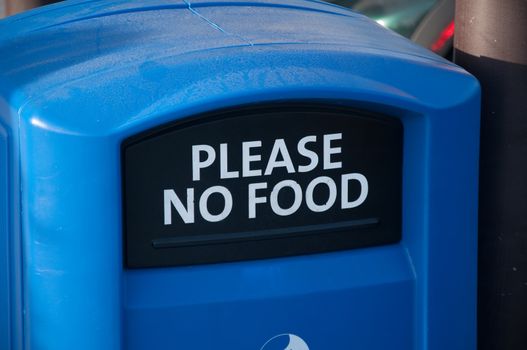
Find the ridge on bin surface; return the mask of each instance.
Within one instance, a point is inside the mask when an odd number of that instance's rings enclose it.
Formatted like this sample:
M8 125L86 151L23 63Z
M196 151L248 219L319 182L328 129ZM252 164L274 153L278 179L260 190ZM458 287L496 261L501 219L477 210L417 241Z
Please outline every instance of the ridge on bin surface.
M60 62L63 67L72 66L91 59L105 57L98 66L113 67L117 61L143 61L167 54L180 55L188 52L233 46L281 44L320 44L338 47L342 50L350 47L376 49L404 53L448 64L447 62L405 39L378 26L373 26L368 18L337 6L306 0L292 0L284 2L268 0L219 2L182 0L92 1L60 3L20 14L0 21L0 49L10 54L0 57L0 65L4 74L15 78L29 71L38 75L44 73L51 64ZM199 38L182 45L180 38L183 36ZM86 76L85 71L78 75ZM239 20L248 17L247 21Z

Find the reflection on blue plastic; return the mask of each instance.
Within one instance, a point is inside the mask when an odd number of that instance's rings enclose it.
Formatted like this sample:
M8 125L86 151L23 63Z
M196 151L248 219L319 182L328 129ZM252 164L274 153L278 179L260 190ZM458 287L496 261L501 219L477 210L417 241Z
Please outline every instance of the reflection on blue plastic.
M201 349L258 350L277 335L288 334L291 349L475 349L476 227L477 170L479 123L479 87L476 80L463 70L358 15L338 7L308 0L229 2L150 0L75 1L57 4L0 21L0 215L0 347L14 349ZM404 126L403 205L403 241L395 245L308 256L176 268L124 270L122 252L120 143L129 136L174 120L222 108L248 104L293 100L322 101L374 111L400 118Z

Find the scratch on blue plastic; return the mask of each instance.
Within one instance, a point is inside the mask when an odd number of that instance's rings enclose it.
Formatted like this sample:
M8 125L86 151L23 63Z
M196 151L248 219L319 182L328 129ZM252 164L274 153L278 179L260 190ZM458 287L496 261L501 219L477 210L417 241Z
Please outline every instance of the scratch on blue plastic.
M475 296L477 161L479 88L475 79L459 68L360 16L339 8L312 1L192 2L192 7L225 32L218 30L189 10L184 1L155 0L121 1L69 1L0 21L0 52L9 54L0 56L0 95L10 106L0 117L3 125L20 130L10 141L20 146L21 212L13 208L22 221L24 308L24 338L27 349L174 349L259 349L270 337L287 331L299 335L314 349L342 348L397 349L475 349ZM320 100L373 110L401 118L404 125L403 240L399 245L312 256L194 267L128 271L122 268L120 168L120 142L132 134L178 119L219 108L265 101ZM12 307L14 318L22 318L22 308Z
M220 26L201 14L200 12L193 8L193 6L190 1L184 0L183 0L188 7L189 10L200 18L207 22L209 24L214 28L229 36L233 36L247 42L250 46L253 46L253 43L251 41L244 38L243 37L236 34L231 33L227 31Z

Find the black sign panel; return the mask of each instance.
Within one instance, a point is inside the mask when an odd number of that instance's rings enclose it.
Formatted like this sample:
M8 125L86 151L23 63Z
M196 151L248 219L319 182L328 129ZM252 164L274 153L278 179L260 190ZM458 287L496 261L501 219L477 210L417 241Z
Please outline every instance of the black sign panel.
M346 249L398 242L401 236L402 124L396 119L373 115L346 108L303 104L289 104L242 108L196 117L145 133L127 140L123 145L125 259L128 267L170 266L286 256Z

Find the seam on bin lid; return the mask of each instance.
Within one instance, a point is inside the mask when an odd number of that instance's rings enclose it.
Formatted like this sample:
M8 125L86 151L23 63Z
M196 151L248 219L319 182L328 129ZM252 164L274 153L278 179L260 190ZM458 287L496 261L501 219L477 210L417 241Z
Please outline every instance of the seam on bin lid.
M237 34L231 33L226 30L219 25L200 13L192 7L192 4L187 0L183 0L183 1L187 6L189 11L200 18L206 22L212 27L217 30L227 35L227 36L231 36L239 39L247 43L248 45L253 46L253 43L249 40Z
M196 8L217 7L243 7L279 8L295 10L300 10L352 18L360 15L351 11L347 14L306 7L280 4L276 4L252 2L235 3L231 2L214 2L197 4L193 4L186 0L183 0L184 4L172 4L152 6L125 8L117 10L75 18L43 26L27 31L27 33L31 33L57 27L68 24L81 22L83 21L131 13L168 10L188 9L196 15L206 21L216 29L220 30L228 35L235 36L246 41L247 39L235 34L230 33L197 11ZM37 16L38 14L29 16L32 17ZM55 10L53 9L44 13Z
M333 11L316 8L276 3L243 2L221 1L193 4L194 8L199 7L226 6L276 7L280 7L331 14L341 16L352 17L358 14L353 11L334 4L318 0L303 0L308 3L328 7L330 7ZM72 8L86 5L87 4L100 2L100 0L85 0L71 3L63 4L59 7L40 8L38 12L34 11L23 12L9 17L3 20L10 23L14 23L22 21L27 21L33 18L52 13L67 8ZM160 5L156 6L150 6L124 9L111 12L112 15L117 12L122 13L141 11L145 9L148 11L156 7L160 9L167 9L170 7L177 7L173 5ZM93 18L104 17L110 13L108 12L90 16L73 19L51 25L52 26ZM44 29L41 27L34 30Z

